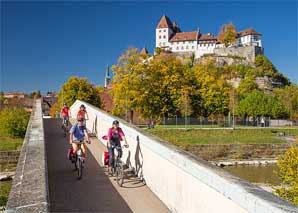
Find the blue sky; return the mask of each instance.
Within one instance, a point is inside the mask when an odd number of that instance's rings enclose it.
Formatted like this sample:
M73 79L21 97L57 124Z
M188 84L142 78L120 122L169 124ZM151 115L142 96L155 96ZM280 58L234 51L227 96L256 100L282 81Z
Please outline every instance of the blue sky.
M151 54L155 45L155 28L164 13L173 21L176 21L183 31L194 31L199 27L202 33L212 33L217 34L222 24L232 22L238 31L248 28L253 28L263 34L262 40L266 55L280 71L293 82L298 83L297 46L297 1L231 2L140 2L60 1L39 2L35 1L1 1L1 80L0 90L9 91L19 91L30 92L34 90L39 90L43 92L59 90L61 86L70 76L75 75L88 78L94 84L103 86L106 66L116 63L118 58L127 48L134 47L141 48L145 45Z

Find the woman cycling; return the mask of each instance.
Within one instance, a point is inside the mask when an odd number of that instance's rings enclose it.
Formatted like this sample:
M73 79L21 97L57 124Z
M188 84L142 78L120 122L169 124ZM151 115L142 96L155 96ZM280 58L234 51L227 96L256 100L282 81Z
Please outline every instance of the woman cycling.
M84 119L84 126L86 124L85 121L86 120L88 120L89 119L88 114L84 105L82 104L80 107L80 108L77 114L77 119Z
M119 126L119 122L118 120L114 120L110 129L109 127L108 134L108 142L107 146L109 154L109 172L111 175L113 162L114 156L114 149L116 148L118 151L118 155L121 159L122 155L121 140L124 140L125 142L125 146L128 147L128 146L124 133L120 127Z

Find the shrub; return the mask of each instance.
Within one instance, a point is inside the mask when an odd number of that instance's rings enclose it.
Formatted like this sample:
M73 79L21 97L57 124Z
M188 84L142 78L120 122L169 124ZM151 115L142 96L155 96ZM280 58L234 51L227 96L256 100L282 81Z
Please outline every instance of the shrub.
M298 136L296 139L296 145L291 145L291 148L279 159L277 164L279 169L278 175L282 183L281 187L274 190L281 197L287 200L293 204L294 205L298 205Z
M29 113L22 108L18 108L14 107L12 108L6 108L0 111L0 126L1 132L2 134L11 136L16 137L24 137L26 132L27 127L30 115Z

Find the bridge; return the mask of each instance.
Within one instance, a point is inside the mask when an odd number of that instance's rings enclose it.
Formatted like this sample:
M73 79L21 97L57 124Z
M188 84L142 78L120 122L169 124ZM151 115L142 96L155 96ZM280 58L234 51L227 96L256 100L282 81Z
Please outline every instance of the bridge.
M276 212L298 212L297 208L260 188L238 178L207 162L180 149L175 146L152 135L120 119L120 125L125 133L129 145L129 149L124 149L123 160L128 167L123 187L118 187L113 177L108 177L101 158L102 153L105 149L105 141L100 140L102 136L107 134L107 131L115 117L93 106L78 100L71 107L72 115L75 115L80 105L84 104L88 110L89 119L86 124L88 129L97 136L88 147L87 157L82 180L77 180L72 165L66 158L66 153L69 146L67 139L63 135L60 125L61 121L57 119L42 119L41 100L36 100L30 119L12 187L7 205L7 212L140 212L257 212L263 213Z

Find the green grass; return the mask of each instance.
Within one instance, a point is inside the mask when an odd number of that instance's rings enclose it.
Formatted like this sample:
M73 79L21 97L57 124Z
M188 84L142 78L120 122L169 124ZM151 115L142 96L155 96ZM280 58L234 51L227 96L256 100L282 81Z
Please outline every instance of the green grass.
M0 181L0 207L3 206L5 206L7 202L8 198L12 183L12 181Z
M177 145L188 144L257 144L280 143L284 143L285 140L277 136L279 132L284 132L288 135L298 135L298 129L289 128L269 129L262 128L248 129L238 129L234 130L224 129L216 129L218 130L210 129L191 129L187 130L179 129L161 129L157 128L155 129L151 129L145 130L151 133L158 136L163 139Z
M4 136L0 134L0 151L15 150L18 148L16 147L21 147L23 143L23 139L21 138L13 138L8 136Z

